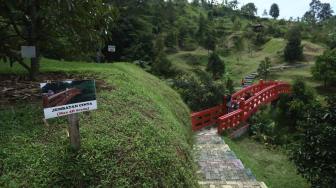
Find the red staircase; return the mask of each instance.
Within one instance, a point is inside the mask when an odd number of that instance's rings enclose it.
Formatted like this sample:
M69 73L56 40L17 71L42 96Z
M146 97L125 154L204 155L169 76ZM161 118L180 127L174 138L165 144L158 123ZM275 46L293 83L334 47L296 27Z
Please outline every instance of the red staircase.
M285 93L290 93L292 87L287 83L279 81L269 81L265 82L261 80L259 83L252 85L241 90L233 94L231 98L231 102L238 104L239 108L227 114L226 100L224 100L223 104L198 112L191 113L192 130L195 131L202 129L205 127L210 126L214 124L218 124L217 130L219 134L220 134L227 129L236 127L247 120L251 115L257 111L259 107L263 105L271 102L278 99L279 95Z

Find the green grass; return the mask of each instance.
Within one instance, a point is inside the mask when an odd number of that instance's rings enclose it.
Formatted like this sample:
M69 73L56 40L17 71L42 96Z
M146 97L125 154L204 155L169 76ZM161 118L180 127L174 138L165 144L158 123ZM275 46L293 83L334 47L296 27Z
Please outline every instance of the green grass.
M249 138L246 137L239 140L233 141L228 138L225 138L225 141L234 152L236 153L237 157L241 159L246 168L250 168L256 177L258 181L264 181L269 188L305 188L310 187L306 180L296 173L296 169L293 163L289 161L289 160L285 154L278 150L271 150Z
M101 64L74 62L62 62L43 59L41 65L42 72L57 71L71 73L84 74L89 78L94 75L104 80L115 89L109 91L97 90L99 110L80 114L80 127L82 147L77 155L69 149L69 143L66 133L67 122L64 117L49 120L50 127L44 126L41 104L20 104L0 107L0 187L86 187L90 186L113 187L192 187L196 185L195 169L191 154L191 145L192 141L189 118L189 110L182 101L177 93L167 86L163 82L134 65L125 63ZM1 62L0 67L0 73L16 73L23 74L24 70L17 65L11 69Z
M265 44L264 44L262 48L264 53L274 54L278 52L283 50L286 44L285 40L281 38L274 38L272 39Z

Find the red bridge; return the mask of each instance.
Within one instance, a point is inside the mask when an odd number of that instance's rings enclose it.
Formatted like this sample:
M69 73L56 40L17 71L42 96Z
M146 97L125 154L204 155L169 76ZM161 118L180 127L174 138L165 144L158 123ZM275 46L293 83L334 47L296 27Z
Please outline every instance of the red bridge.
M50 107L59 106L67 104L70 100L76 96L81 94L81 90L77 88L69 88L71 89L66 89L66 90L53 95L48 97L49 96L43 96L43 106L46 108Z
M290 93L291 87L288 83L277 81L269 81L265 82L261 80L258 84L255 84L245 88L233 94L231 98L231 104L237 104L238 106L235 110L228 112L226 104L226 98L224 98L223 104L202 111L196 112L191 114L192 126L192 130L195 131L202 129L202 128L216 124L218 125L218 133L220 134L227 129L236 127L247 120L251 115L257 111L259 107L263 105L271 102L278 99L279 95L285 93Z

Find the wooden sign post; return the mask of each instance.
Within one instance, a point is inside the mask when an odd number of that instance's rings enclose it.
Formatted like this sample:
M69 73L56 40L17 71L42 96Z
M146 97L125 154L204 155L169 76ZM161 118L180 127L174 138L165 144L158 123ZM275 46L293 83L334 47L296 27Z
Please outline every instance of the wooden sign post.
M41 83L40 87L42 91L43 107L44 115L45 119L55 118L56 117L67 116L68 122L68 131L70 140L70 144L71 148L78 152L81 146L80 138L79 121L79 117L78 113L85 112L98 109L97 107L95 80L66 80L64 81Z
M68 119L69 123L68 127L70 142L71 148L72 148L77 151L80 149L80 140L79 123L79 116L76 112L76 114L72 114L68 115Z

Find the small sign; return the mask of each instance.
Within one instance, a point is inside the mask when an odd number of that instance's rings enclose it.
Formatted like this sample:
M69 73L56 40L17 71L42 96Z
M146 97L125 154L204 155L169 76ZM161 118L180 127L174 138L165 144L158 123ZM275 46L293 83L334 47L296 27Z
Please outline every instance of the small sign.
M116 50L116 46L112 45L108 45L108 52L115 52Z
M36 47L34 46L21 46L21 54L22 58L35 58L36 56Z
M96 94L95 81L93 80L82 80L80 81L65 81L46 83L41 83L40 86L42 90L43 106L45 119L49 119L51 118L69 115L86 111L96 110L97 108Z

